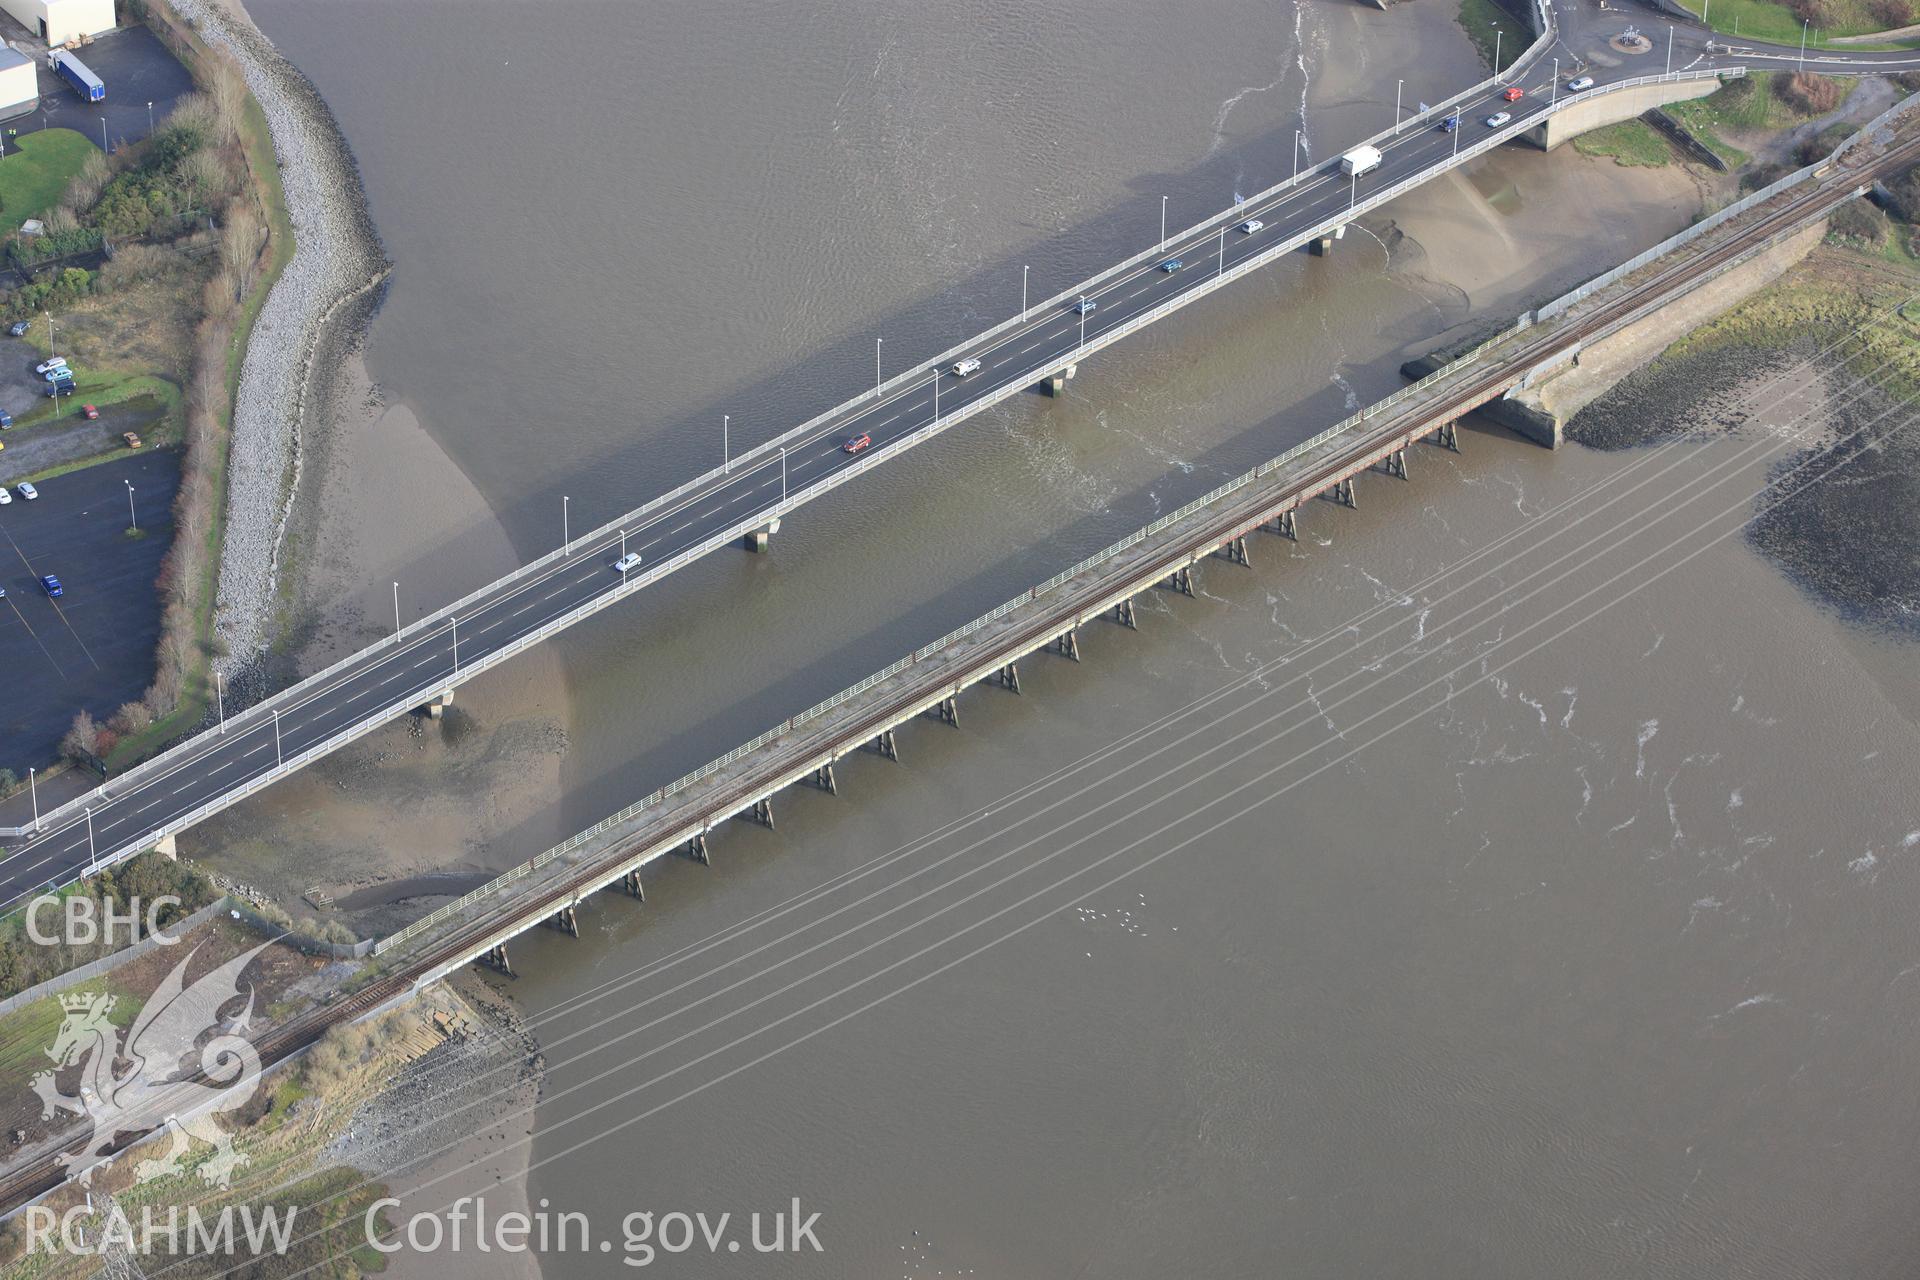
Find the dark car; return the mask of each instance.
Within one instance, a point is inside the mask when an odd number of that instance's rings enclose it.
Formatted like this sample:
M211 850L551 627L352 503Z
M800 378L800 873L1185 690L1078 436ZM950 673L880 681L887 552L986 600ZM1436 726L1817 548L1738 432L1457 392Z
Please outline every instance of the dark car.
M1461 117L1456 113L1445 118L1441 122L1439 128L1442 132L1452 133L1460 127Z
M29 321L21 320L11 324L8 329L8 335L17 338L25 335L29 329Z
M48 384L45 389L45 394L50 397L55 397L75 394L76 386L70 381L62 381Z
M1182 270L1185 263L1179 258L1172 258L1161 263L1159 267L1160 271L1171 274Z
M871 446L872 440L869 433L864 433L846 440L841 447L846 454L856 454L865 450Z
M0 429L4 429L11 428L13 424L13 418L11 414L3 410L0 410Z
M56 575L48 574L41 577L40 582L49 598L58 598L64 595L62 584Z

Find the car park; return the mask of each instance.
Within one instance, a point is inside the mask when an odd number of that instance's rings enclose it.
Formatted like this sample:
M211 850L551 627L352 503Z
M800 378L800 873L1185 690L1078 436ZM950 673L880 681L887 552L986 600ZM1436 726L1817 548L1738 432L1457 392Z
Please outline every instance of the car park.
M1256 219L1251 219L1240 224L1238 230L1245 234L1253 234L1263 229L1264 225L1263 221Z
M37 499L38 495L37 489L29 482L21 481L15 487L16 491L20 497L30 501Z
M1595 81L1591 76L1582 76L1568 82L1566 89L1570 92L1579 92L1594 87Z
M57 356L36 366L35 373L45 374L56 369L65 368L67 364L66 358Z
M52 574L41 575L40 582L48 598L61 598L64 594L63 585L58 577Z
M966 358L956 362L952 369L954 376L965 377L982 369L982 361L976 358Z
M1169 274L1180 271L1184 265L1183 261L1177 257L1166 261L1160 264L1159 270Z
M643 560L639 553L629 552L613 562L611 567L616 571L623 574L639 566Z
M17 338L22 337L28 332L30 323L24 319L12 323L8 329L8 335Z
M1072 309L1075 313L1084 316L1096 310L1097 304L1093 299L1081 298Z
M1498 128L1510 122L1511 118L1510 113L1503 111L1494 114L1486 118L1485 123L1489 128Z
M84 418L88 420L97 420L99 416L99 411L96 406L89 404L84 404L81 409L81 413Z
M1509 86L1503 93L1503 98L1509 102L1518 102L1524 95L1524 90L1518 86Z
M869 433L862 433L845 441L841 447L843 452L849 454L856 454L865 450L871 446L872 440Z

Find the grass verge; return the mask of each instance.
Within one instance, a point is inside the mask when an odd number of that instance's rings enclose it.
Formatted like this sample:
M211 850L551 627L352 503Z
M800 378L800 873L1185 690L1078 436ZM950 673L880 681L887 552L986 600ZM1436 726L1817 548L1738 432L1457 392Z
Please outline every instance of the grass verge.
M1802 22L1787 5L1767 0L1679 0L1682 5L1697 16L1705 13L1712 30L1795 47L1802 39ZM1891 41L1834 46L1833 38L1866 35L1888 29L1884 23L1874 18L1862 0L1827 0L1834 15L1832 26L1807 31L1807 47L1860 50L1920 48L1920 39L1910 38Z
M89 155L98 152L98 147L82 134L71 129L45 129L20 136L0 161L0 233L16 232L26 219L41 217L54 207Z
M1645 123L1636 119L1590 131L1571 140L1574 148L1583 155L1611 158L1619 165L1627 167L1657 167L1672 163L1676 158L1675 149L1667 138Z

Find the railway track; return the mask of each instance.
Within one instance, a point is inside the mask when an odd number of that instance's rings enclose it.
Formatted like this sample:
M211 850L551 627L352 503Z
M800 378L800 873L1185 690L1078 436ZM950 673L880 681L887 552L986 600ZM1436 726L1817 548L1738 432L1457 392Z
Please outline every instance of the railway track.
M1485 370L1476 370L1434 402L1383 415L1379 422L1298 473L1276 472L1273 485L1253 485L1199 514L1148 567L1132 567L1130 577L1160 576L1209 553L1369 467L1386 453L1462 416L1502 393L1531 368L1633 323L1665 305L1702 275L1709 275L1780 234L1821 216L1874 180L1920 162L1920 137L1913 137L1859 160L1854 151L1834 162L1832 172L1786 194L1719 242L1689 247L1643 280L1575 318L1521 340ZM493 913L472 918L352 995L309 1011L268 1032L255 1044L264 1069L283 1063L312 1046L332 1025L358 1020L406 994L419 976L473 954L478 944L505 931L530 927L550 914L552 903L579 894L605 876L605 859L576 869L533 903L521 903L503 918ZM1044 597L1049 606L994 637L994 650L1022 654L1060 629L1061 619L1079 617L1116 592L1112 574L1090 571L1083 582L1071 580ZM0 1214L8 1214L56 1189L65 1180L56 1149L0 1175ZM865 715L834 730L846 742L865 741L952 672L914 680L908 669L895 696L877 701ZM702 799L704 805L724 814L765 792L791 764L769 750L766 759ZM151 1131L127 1136L114 1147L121 1152L150 1136Z

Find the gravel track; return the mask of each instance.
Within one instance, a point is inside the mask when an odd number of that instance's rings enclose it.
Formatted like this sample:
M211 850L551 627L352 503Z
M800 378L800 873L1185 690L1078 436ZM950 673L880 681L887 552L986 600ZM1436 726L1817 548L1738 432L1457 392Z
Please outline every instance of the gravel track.
M253 661L271 642L279 557L299 473L303 422L316 352L325 326L348 301L379 285L390 269L369 216L356 164L331 112L314 87L250 22L214 0L175 0L174 7L209 43L232 52L269 125L295 235L296 250L264 303L249 339L236 392L216 628L227 646L229 675Z

